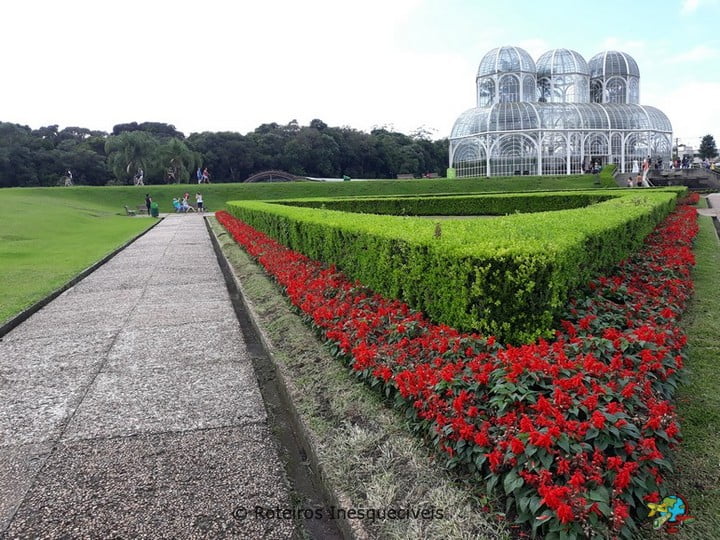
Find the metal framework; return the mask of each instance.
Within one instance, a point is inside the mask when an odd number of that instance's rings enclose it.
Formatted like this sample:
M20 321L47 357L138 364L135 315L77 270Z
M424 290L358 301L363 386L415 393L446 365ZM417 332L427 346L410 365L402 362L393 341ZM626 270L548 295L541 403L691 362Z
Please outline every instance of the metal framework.
M477 106L462 113L455 123L450 136L450 165L459 177L478 176L504 176L538 174L577 174L589 169L591 163L617 163L620 172L630 172L634 161L640 162L649 156L669 163L672 146L672 127L666 115L657 108L639 105L639 70L636 62L627 53L607 51L594 56L588 64L579 53L566 49L558 49L546 52L535 63L526 51L517 47L501 47L488 52L480 63L476 80Z

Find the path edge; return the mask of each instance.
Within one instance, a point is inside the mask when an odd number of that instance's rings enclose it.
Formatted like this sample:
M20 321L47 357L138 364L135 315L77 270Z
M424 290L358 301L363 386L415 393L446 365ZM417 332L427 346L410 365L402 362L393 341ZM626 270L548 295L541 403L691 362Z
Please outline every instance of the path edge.
M249 342L248 347L253 357L253 364L261 389L272 384L272 389L277 391L279 400L284 410L288 413L286 418L294 435L298 451L305 456L307 473L311 482L327 505L338 507L344 506L326 479L323 471L323 467L312 442L312 438L299 413L292 398L286 377L272 353L272 344L268 342L268 338L262 329L252 303L247 296L243 286L226 257L208 218L204 219L217 259L226 281L232 301L239 317L245 318L250 324L257 340L254 349ZM367 534L360 525L347 519L340 518L333 520L345 540L350 540L368 538ZM266 373L259 373L264 368L269 368L271 377L276 383L264 381ZM264 366L256 366L258 355L264 356L267 361ZM288 472L294 488L302 496L306 495L296 488L295 478ZM270 406L263 395L266 407ZM292 451L286 447L285 451Z
M717 214L714 216L709 216L712 218L715 229L719 239L720 239L720 220ZM709 209L710 208L716 208L712 205L712 201L709 197L705 197L706 203Z

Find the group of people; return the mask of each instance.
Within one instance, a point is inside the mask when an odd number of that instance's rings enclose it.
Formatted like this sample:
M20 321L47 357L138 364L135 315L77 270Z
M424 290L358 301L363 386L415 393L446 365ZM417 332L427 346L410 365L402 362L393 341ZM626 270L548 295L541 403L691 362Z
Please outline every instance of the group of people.
M201 169L199 166L196 172L196 176L198 184L205 183L210 183L210 175L208 171L207 167L201 170Z
M582 174L595 174L599 173L602 168L602 163L598 160L585 158L582 164Z
M176 213L184 213L193 212L204 213L204 203L202 194L199 192L195 193L196 207L191 206L188 201L189 197L189 193L185 192L182 198L177 197L173 199L172 203Z
M647 177L640 174L636 174L638 175L633 179L632 175L627 178L627 187L654 187L653 185Z

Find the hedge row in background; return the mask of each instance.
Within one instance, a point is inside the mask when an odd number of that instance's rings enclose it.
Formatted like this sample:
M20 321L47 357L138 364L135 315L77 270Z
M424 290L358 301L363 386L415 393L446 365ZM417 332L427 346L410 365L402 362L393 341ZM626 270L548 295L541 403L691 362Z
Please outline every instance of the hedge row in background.
M519 214L488 220L480 219L450 220L439 223L420 218L347 213L325 209L302 208L257 201L232 201L226 204L230 213L285 245L312 258L336 265L348 275L386 296L401 299L414 308L424 311L431 319L465 330L477 330L511 343L526 342L542 335L550 335L554 319L571 291L637 249L645 237L674 206L679 190L636 191L586 208L536 214ZM443 214L442 199L437 199L437 214Z
M300 207L321 208L349 212L388 215L431 216L441 214L451 216L484 215L505 215L515 213L527 213L553 211L586 207L622 195L618 193L599 192L595 191L542 192L536 193L504 193L479 196L475 194L426 196L422 197L386 197L339 199L322 198L276 201L277 203Z

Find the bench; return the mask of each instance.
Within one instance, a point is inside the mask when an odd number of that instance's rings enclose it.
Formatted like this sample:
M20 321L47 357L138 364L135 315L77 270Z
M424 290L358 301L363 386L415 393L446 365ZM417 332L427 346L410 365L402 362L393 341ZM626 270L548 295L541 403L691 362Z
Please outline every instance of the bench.
M146 205L142 204L143 205L137 205L137 211L136 209L137 214L148 214Z
M398 174L397 177L397 179L414 179L414 174Z
M425 176L424 174L425 178L431 179L438 178L440 178L439 177L438 173L427 173Z
M136 211L134 210L128 209L130 208L126 205L124 205L124 207L128 216L134 216L136 215Z

